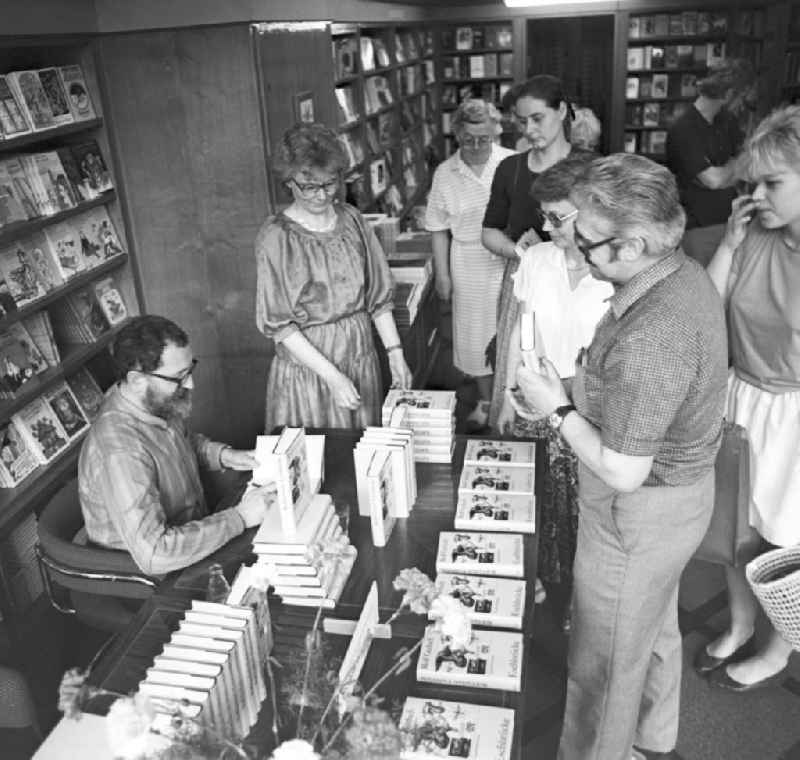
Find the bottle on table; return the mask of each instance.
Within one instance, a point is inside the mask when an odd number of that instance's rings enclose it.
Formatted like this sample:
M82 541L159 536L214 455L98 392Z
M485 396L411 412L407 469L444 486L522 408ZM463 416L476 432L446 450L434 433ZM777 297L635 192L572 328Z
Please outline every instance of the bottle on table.
M206 595L206 600L210 602L222 603L226 603L228 597L230 592L230 586L223 573L222 565L215 563L209 567L209 577Z

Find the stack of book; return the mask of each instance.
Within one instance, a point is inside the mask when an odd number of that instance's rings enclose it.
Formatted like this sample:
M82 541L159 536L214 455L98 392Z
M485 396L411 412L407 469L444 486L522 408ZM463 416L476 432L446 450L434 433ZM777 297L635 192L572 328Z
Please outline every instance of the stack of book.
M466 446L454 525L457 530L470 530L533 533L535 528L534 464L535 444L531 442L470 439Z
M293 535L288 535L280 529L273 508L269 509L253 540L253 550L258 558L257 564L267 565L275 594L281 596L285 604L334 607L352 567L356 550L347 543L330 495L316 493L300 519Z
M456 401L455 392L447 391L411 390L391 389L387 395L382 408L382 425L389 426L393 409L403 406L407 407L407 423L414 433L414 457L417 462L447 463L451 461L453 452L455 427L454 413Z
M177 712L214 727L216 731L234 740L244 738L257 718L261 704L266 695L257 625L254 611L248 607L193 601L180 625L146 673L145 679L139 684L139 693L149 696L157 713L156 728L169 727L173 715Z
M415 436L413 431L406 426L407 412L406 408L398 407L395 411L395 425L384 427L367 427L363 436L357 444L353 453L355 469L359 515L370 517L374 546L385 546L397 518L407 518L416 500L417 486L414 459Z
M112 327L124 321L128 315L127 307L113 277L107 277L89 286L72 292L49 307L53 318L53 327L57 341L63 345L92 343Z
M392 263L390 268L396 283L394 294L394 316L398 327L407 327L414 322L423 296L433 277L431 257Z
M456 757L468 760L510 760L511 756L514 730L514 710L508 708L473 705L468 703L407 697L399 723L402 745L400 756L402 760L431 760L438 757Z

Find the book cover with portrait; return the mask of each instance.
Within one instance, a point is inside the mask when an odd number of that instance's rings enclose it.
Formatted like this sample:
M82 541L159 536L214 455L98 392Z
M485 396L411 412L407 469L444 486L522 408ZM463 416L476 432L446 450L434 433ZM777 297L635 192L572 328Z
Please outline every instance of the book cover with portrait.
M520 578L524 577L524 545L523 536L517 533L457 532L442 531L439 536L436 563L436 572L497 576L504 576Z
M27 476L37 468L38 462L36 455L18 428L15 422L12 421L0 427L0 470L4 487L14 487L24 480Z
M521 441L506 441L486 439L469 438L465 447L464 464L497 464L508 466L534 467L534 462L536 447L535 442Z
M91 98L90 92L80 65L67 65L59 68L60 74L74 120L81 121L96 118L96 113Z
M502 494L534 494L534 468L514 466L482 465L464 465L458 487L459 492L478 492Z
M89 421L83 412L80 405L72 391L66 383L61 383L45 394L45 398L71 441L76 439L88 429Z
M23 436L42 464L47 464L69 445L69 437L54 412L45 399L39 397L26 406L16 414L12 418Z
M465 608L471 621L476 625L488 627L522 629L526 600L526 581L508 578L488 577L455 573L439 573L436 578L436 586L439 593L458 599Z
M533 494L509 494L470 492L468 493L459 493L455 516L454 527L458 530L469 530L531 533L535 533L535 498Z

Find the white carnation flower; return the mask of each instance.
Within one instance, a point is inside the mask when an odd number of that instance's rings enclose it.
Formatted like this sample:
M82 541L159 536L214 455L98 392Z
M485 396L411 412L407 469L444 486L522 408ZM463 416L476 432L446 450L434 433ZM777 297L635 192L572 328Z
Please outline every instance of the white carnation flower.
M284 742L274 750L271 760L319 760L319 756L308 742L297 739L293 739Z

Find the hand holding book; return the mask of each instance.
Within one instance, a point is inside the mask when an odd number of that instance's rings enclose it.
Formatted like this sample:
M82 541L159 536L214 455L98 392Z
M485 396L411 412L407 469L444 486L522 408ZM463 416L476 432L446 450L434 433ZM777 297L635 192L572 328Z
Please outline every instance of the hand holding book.
M242 471L249 471L254 469L257 464L254 450L238 450L226 445L220 452L220 463L223 468Z

